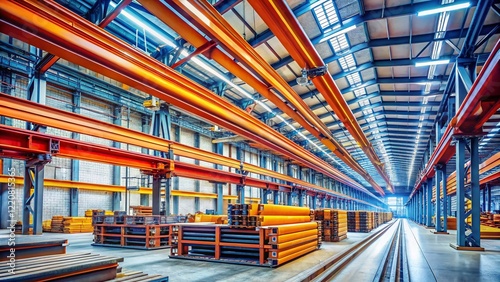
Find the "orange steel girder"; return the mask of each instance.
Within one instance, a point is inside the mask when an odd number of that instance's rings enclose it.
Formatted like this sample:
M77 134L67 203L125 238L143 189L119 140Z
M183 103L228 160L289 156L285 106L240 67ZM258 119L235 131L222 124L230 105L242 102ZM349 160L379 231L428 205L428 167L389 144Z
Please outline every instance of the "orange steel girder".
M301 68L313 68L325 65L321 57L317 52L307 35L285 1L278 0L274 1L270 1L250 0L249 2L255 10L277 37ZM312 80L316 87L344 125L370 160L378 172L387 184L387 190L394 194L394 190L391 181L385 172L384 167L371 144L366 137L348 105L334 81L331 75L328 72L324 75L313 78Z
M174 154L185 157L239 169L241 165L243 170L254 173L268 176L289 182L295 183L301 187L311 187L320 190L324 188L309 183L277 172L259 167L255 165L243 162L218 154L160 138L144 133L87 117L77 114L18 98L0 92L0 115L23 120L28 120L43 125L89 135L114 141L160 151L165 151L173 150Z
M230 25L207 1L188 1L168 0L167 2L187 18L192 20L204 33L216 40L237 59L250 69L254 70L260 77L277 90L296 108L292 109L283 101L260 82L255 82L252 75L248 73L240 73L244 81L248 80L249 85L255 88L255 84L263 91L262 95L267 98L317 138L345 163L369 182L380 194L384 195L383 189L379 186L356 160L333 137L330 130L326 126L311 110L307 105L293 89ZM186 40L200 43L206 40L195 30L186 25L181 18L177 16L162 3L158 1L139 0L139 2L153 14L175 30ZM233 60L228 61L227 56L219 50L214 50L212 54L219 51L226 58L221 61L229 71L240 68ZM194 40L196 36L201 37Z
M189 80L168 67L145 55L98 27L77 16L53 1L27 1L5 2L0 7L0 31L6 34L43 49L77 64L102 74L148 93L252 140L261 143L286 156L300 161L306 165L326 175L362 191L364 187L336 170L327 163L286 138L255 118L204 88Z
M292 186L245 176L237 173L226 172L221 170L194 165L153 156L85 142L68 138L52 136L46 134L3 125L0 125L0 136L6 136L0 139L0 157L5 158L28 159L38 154L47 154L64 158L76 159L137 168L152 173L166 174L171 173L176 176L222 183L242 184L252 187L271 190L290 191ZM378 207L367 202L314 185L306 187L295 186L297 189L319 193L333 197L354 201L375 207ZM57 144L56 148L52 144Z

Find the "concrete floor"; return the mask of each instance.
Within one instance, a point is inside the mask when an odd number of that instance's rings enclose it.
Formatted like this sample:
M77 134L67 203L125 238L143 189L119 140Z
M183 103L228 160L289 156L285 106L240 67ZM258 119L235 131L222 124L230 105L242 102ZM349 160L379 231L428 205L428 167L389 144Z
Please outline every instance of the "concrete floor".
M88 252L111 256L124 257L124 262L120 264L124 269L141 271L151 274L160 274L169 276L171 281L246 281L283 281L294 278L294 276L341 251L370 234L360 233L349 233L347 239L339 243L333 243L325 242L321 249L274 269L263 267L174 259L168 257L169 249L149 251L104 247L91 246L92 240L92 234L68 234L46 233L41 238L67 238L70 244L67 249L68 253ZM410 221L406 221L405 229L410 267L410 276L413 281L464 281L468 280L479 281L500 281L500 241L488 240L481 240L482 244L487 250L483 252L455 251L448 244L455 242L455 233L448 235L434 235L429 230ZM373 281L367 276L355 276L347 280L334 279L334 281ZM6 230L0 230L0 238L7 234ZM376 260L372 260L373 264L380 264Z

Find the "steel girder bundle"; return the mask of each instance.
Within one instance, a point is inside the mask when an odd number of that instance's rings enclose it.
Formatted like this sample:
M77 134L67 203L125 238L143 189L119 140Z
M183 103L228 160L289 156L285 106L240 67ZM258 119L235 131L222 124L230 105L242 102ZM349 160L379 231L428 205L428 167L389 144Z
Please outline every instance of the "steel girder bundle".
M160 151L164 151L173 150L174 154L185 157L243 170L254 173L271 177L291 183L295 183L295 187L308 191L313 195L317 193L322 193L328 196L353 200L354 198L348 196L274 171L266 169L225 156L160 138L144 133L79 115L77 114L57 109L0 93L0 115L23 120L29 120L38 124L102 138L118 142ZM269 182L274 184L279 185L274 182ZM368 204L364 200L362 203Z
M324 66L324 62L305 32L285 1L265 1L251 0L249 2L254 8L259 15L278 38L288 51L293 59L303 68L311 69ZM354 138L358 144L387 184L387 190L394 194L394 190L389 178L385 172L384 167L371 144L368 140L337 86L334 81L332 76L327 72L323 75L312 78L314 84L349 132ZM385 192L376 184L375 188L382 194Z
M72 13L53 1L7 1L0 8L1 22L0 31L10 36L18 38L26 42L37 46L63 58L155 96L172 104L248 138L297 161L302 164L361 191L366 192L365 188L358 183L336 170L330 165L286 138L255 118L211 92L177 73L172 69L141 53L97 27Z
M364 178L383 196L383 191L365 170L333 136L330 130L312 111L303 100L281 76L249 45L211 5L207 2L166 1L186 17L191 19L197 27L231 53L233 57L250 69L254 70L266 83L260 81L253 75L216 47L205 53L206 57L213 59L247 83L301 125L328 148L345 163ZM164 4L159 1L145 1L140 1L143 6L169 26L197 48L202 48L211 42L187 24ZM283 95L293 108L270 90L270 86L274 87L277 91ZM203 16L198 15L197 11L203 12Z

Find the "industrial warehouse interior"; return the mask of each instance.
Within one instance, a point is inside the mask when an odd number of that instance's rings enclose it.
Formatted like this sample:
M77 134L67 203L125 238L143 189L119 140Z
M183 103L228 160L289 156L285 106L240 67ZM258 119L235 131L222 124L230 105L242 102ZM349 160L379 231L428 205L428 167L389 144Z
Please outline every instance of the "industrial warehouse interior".
M0 281L416 281L500 281L500 0L18 0L0 0Z

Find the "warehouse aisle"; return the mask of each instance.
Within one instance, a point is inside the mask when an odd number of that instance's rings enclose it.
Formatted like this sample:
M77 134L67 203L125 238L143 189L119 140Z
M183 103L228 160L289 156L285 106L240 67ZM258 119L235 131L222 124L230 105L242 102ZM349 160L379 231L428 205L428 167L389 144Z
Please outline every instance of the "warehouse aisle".
M439 281L500 281L500 240L481 240L481 245L485 248L485 252L469 251L457 251L450 247L450 243L455 243L456 239L456 231L451 230L449 235L436 235L430 232L430 230L409 220L404 220L407 224L406 233L407 241L414 237L414 244L407 243L407 253L410 272L410 277L412 281L432 281L432 279ZM423 254L422 259L419 252Z

